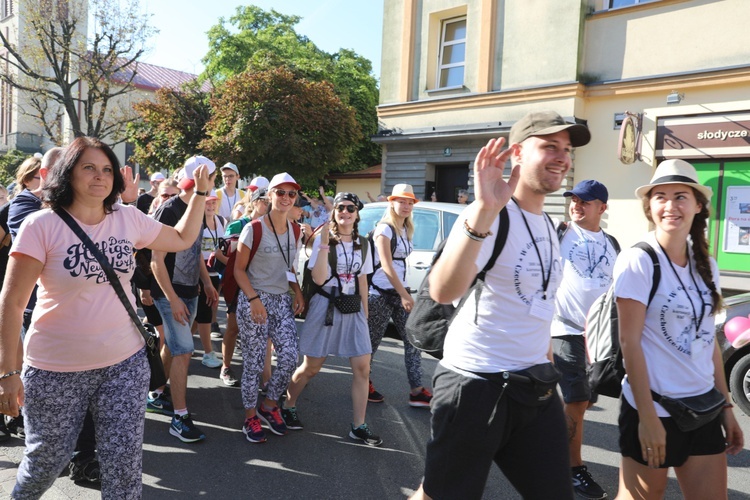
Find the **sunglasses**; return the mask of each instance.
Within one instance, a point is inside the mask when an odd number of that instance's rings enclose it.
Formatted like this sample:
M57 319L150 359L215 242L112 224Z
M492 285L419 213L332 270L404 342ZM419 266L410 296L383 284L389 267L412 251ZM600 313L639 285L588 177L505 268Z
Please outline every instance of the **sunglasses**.
M295 199L298 193L297 191L293 190L285 191L287 190L274 189L274 191L278 196L283 197L287 194L290 199Z
M341 213L345 210L350 213L354 213L357 209L358 208L354 205L338 205L336 208L339 213Z
M168 199L172 197L176 196L176 194L168 194L164 193L159 196L163 199Z

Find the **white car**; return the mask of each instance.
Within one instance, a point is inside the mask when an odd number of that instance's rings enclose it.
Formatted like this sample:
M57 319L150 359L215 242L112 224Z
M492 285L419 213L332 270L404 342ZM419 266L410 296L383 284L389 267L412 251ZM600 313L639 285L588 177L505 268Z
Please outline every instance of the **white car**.
M432 262L433 257L439 244L450 232L458 216L467 206L453 203L431 202L419 202L414 205L412 217L415 229L412 241L413 245L413 250L406 262L406 277L407 285L415 295ZM381 219L389 204L388 202L376 202L366 204L360 212L360 220L358 228L360 234L366 234L374 228Z

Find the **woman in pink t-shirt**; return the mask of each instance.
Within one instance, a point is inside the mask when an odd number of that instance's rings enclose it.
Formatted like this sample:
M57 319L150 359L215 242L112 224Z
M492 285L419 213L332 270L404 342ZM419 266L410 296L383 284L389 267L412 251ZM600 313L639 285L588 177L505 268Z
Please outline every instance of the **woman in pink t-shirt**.
M146 393L150 374L142 338L94 256L87 251L82 242L53 210L67 210L107 258L123 284L128 285L134 269L133 248L147 247L168 253L182 250L195 243L201 226L206 191L210 188L207 167L199 166L194 173L197 189L182 220L174 228L163 225L134 208L117 203L120 193L131 198L138 185L125 181L113 151L97 139L79 136L65 150L61 159L47 172L43 171L45 208L26 218L12 246L4 287L0 296L0 412L16 416L23 405L27 446L12 497L40 497L68 463L87 409L91 409L96 428L102 480L102 497L141 498L142 447ZM24 308L35 283L39 284L37 305L24 341L23 370L16 354Z

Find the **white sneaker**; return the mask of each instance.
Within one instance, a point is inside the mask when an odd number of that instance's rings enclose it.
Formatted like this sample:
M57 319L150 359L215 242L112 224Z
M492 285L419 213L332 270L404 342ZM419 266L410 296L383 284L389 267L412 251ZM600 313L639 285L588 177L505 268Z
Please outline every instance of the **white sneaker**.
M219 358L216 352L211 352L203 355L202 362L203 365L209 368L219 368L223 363Z

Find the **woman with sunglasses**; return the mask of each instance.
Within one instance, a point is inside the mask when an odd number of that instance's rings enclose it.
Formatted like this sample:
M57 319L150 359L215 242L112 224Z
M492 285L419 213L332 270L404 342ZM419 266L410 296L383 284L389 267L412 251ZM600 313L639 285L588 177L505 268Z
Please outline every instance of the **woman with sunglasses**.
M646 252L636 247L623 251L617 259L614 270L614 289L620 321L621 346L627 373L623 385L619 422L621 462L618 498L663 498L667 484L669 467L673 467L683 495L695 499L727 497L727 461L725 453L736 454L743 449L743 434L732 412L720 351L715 335L715 316L722 308L717 263L709 255L706 231L712 189L699 183L695 168L684 160L666 160L658 166L650 183L636 189L636 196L642 200L644 213L655 229L645 240L659 259L660 277L654 298L649 297L654 278L654 263ZM662 405L654 401L655 395L682 398L709 394L715 391L718 405L724 399L724 407L713 420L694 430L682 430Z
M358 231L359 211L362 205L358 197L351 193L343 192L336 195L329 225L322 225L320 233L313 241L312 251L308 264L313 280L326 295L317 292L310 300L308 312L300 333L300 352L305 356L302 365L295 371L287 392L287 399L282 414L289 429L299 430L303 428L296 411L296 402L306 385L320 370L329 355L349 358L353 374L352 389L353 416L349 436L370 446L380 446L383 440L373 434L365 422L371 347L367 325L368 305L367 274L372 272L371 253L364 248ZM357 312L345 314L331 307L330 297L338 295L361 295L361 309ZM336 252L336 269L332 271L329 260L329 252Z
M405 354L404 359L410 388L409 405L413 407L428 407L433 395L422 386L421 353L408 342L405 332L405 322L415 302L406 286L406 259L413 249L412 240L414 229L412 218L413 205L418 202L410 184L397 184L388 198L389 204L380 222L373 231L374 269L369 297L369 312L368 322L373 358L378 348L391 318L403 342ZM368 401L378 403L384 400L384 396L375 389L370 381Z
M245 226L240 235L233 275L240 289L237 304L237 320L242 341L243 371L241 382L243 404L245 408L245 422L241 429L250 443L266 442L266 437L261 425L261 421L276 435L284 435L287 429L278 406L278 400L287 386L296 367L298 354L296 322L293 317L304 309L304 300L295 275L295 264L301 238L299 227L287 218L288 211L292 208L300 187L287 172L275 175L268 187L270 206L268 214ZM272 339L277 355L277 368L272 374L264 400L257 409L259 377L264 365L264 356L268 338ZM254 243L256 228L260 228L260 241ZM251 259L253 246L257 249Z

